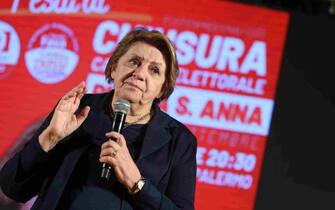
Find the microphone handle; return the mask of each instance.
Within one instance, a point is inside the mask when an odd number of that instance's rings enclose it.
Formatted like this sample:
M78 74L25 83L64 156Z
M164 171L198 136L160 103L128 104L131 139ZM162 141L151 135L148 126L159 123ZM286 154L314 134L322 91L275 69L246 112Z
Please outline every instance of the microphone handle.
M121 130L124 124L126 118L126 114L122 112L115 112L112 124L112 131L114 131L120 133ZM103 163L102 165L102 169L100 177L104 179L109 180L111 176L112 170L112 166L106 163Z

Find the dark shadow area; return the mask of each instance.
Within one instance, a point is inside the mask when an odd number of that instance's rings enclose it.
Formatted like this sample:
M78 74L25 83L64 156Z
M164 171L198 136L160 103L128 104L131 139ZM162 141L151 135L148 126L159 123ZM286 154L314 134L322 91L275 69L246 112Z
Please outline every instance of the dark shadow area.
M270 134L268 139L255 207L256 210L310 209L335 210L335 189L334 154L333 142L335 138L335 98L333 92L335 88L335 83L332 76L335 69L335 19L331 19L321 16L306 16L299 13L291 13L290 23L277 92Z
M332 2L332 0L231 0L229 1L236 2L250 4L258 6L266 7L275 9L284 10L285 10L289 12L299 12L307 15L320 16L325 16L333 18L335 18L335 2Z

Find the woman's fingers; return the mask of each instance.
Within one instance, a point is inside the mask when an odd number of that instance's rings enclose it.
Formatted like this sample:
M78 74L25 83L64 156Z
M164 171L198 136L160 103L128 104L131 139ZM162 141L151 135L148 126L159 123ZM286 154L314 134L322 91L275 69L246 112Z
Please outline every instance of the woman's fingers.
M82 82L75 87L66 94L63 97L64 100L66 100L70 98L74 97L80 94L85 94L86 92L86 88L84 80L83 82Z
M81 125L87 117L90 110L90 107L89 106L85 106L80 112L78 116L77 117L78 124Z
M74 99L74 104L79 105L80 103L80 101L84 95L84 93L79 93L78 95L77 93L75 100Z
M59 103L57 108L62 111L66 111L72 114L77 110L81 100L85 94L87 90L86 89L85 82L82 82L74 88L69 92L63 96ZM83 110L79 116L79 120L82 121L87 117L87 108Z
M77 98L80 100L85 94L87 91L87 89L85 85L85 82L81 82L79 88L75 90Z
M128 150L127 143L126 145L126 141L123 135L117 132L112 131L110 132L109 132L105 134L108 137L113 138L117 141L115 143L119 146L125 150Z
M76 92L76 91L81 89L85 89L85 82L83 81L81 82L77 85L77 86L73 88L70 92L72 91Z
M120 146L115 141L111 140L109 140L102 144L101 149L102 150L106 149L107 148L114 148L115 150L119 150L120 148Z
M116 159L112 158L114 157L108 156L103 156L99 158L99 161L103 163L106 163L112 166L114 167L112 168L116 168L117 164L116 163Z
M117 132L113 131L109 132L108 132L104 135L108 136L106 137L115 138L118 143L119 143L120 140L122 140L122 142L125 142L124 136L121 134ZM122 145L123 147L122 143L120 146Z
M109 131L111 132L107 132L105 135L108 137L112 137L119 138L123 135L119 133L114 131Z
M121 138L117 138L117 142L121 147L126 148L127 148L127 146L125 138L122 136Z
M112 157L116 157L116 156L119 151L117 149L111 148L108 148L101 150L100 157L108 156Z
M99 160L101 162L107 163L114 167L117 166L117 162L116 157L120 151L120 149L119 145L115 142L111 140L110 140L106 142L101 146L101 150Z

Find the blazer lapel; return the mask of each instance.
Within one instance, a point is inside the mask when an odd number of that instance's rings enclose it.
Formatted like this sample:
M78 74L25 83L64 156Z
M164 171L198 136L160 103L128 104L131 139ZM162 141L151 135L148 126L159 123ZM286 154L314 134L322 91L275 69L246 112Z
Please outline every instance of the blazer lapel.
M141 152L138 161L158 150L169 142L172 138L170 133L168 132L167 127L168 121L163 112L159 109L158 104L154 104L154 107L155 115L151 122L149 123L144 139Z

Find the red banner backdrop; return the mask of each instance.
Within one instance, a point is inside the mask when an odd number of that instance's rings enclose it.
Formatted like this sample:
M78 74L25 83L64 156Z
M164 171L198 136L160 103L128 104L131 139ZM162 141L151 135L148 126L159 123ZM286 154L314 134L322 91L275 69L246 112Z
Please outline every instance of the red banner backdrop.
M265 145L270 125L275 93L289 16L287 13L222 1L185 1L178 3L159 1L116 1L92 0L88 1L64 0L13 0L0 3L0 86L1 90L0 113L0 158L5 159L12 147L25 141L40 121L52 108L62 95L82 80L86 81L90 93L105 92L111 89L104 79L104 68L117 42L133 27L142 26L162 31L172 40L176 47L180 70L177 87L174 93L163 107L168 113L187 125L198 138L196 209L253 209Z

